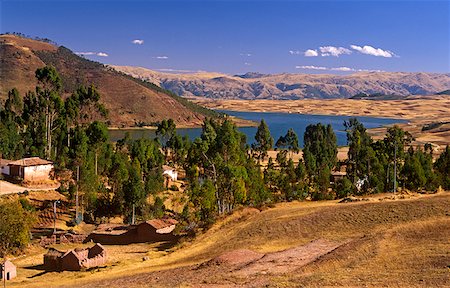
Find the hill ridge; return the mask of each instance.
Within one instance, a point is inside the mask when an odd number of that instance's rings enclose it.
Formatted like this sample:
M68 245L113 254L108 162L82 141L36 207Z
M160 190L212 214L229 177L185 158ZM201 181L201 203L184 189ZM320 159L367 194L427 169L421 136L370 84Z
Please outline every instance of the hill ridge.
M114 69L151 82L184 97L203 97L217 99L243 99L247 100L260 99L272 99L289 100L310 98L311 99L328 99L349 98L359 93L371 94L380 93L386 95L398 95L402 96L415 95L430 95L450 88L450 74L446 73L406 72L358 72L347 75L319 74L290 74L286 73L276 74L263 74L255 72L251 72L241 75L229 75L220 73L206 72L183 74L173 74L160 72L142 67L124 66L117 66L111 65Z

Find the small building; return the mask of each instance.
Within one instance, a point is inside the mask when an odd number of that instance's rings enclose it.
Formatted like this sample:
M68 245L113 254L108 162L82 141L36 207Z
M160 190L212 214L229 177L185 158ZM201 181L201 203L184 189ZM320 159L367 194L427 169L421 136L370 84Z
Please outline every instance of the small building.
M107 254L105 248L101 244L97 243L92 247L85 249L81 249L77 248L65 252L59 251L51 247L48 252L44 256L44 267L46 271L81 271L79 270L105 265L107 261Z
M163 176L170 178L170 180L175 181L177 180L178 176L177 170L174 168L167 165L164 165L162 166L163 170Z
M173 232L178 222L174 219L153 219L141 223L137 225L125 226L112 227L104 229L99 229L93 232L86 238L85 242L92 241L98 243L114 245L125 245L133 243L139 243L163 241L171 241L177 239Z
M50 161L42 159L38 157L32 157L30 158L25 158L18 160L10 162L7 164L9 168L9 177L16 177L26 181L35 181L50 180L50 174L53 169L53 163Z
M0 279L5 280L3 279L10 280L16 277L17 276L16 267L11 261L7 260L4 262L0 264L2 264L0 268Z
M2 159L0 159L0 173L6 176L9 176L10 174L10 167L7 165L11 162L13 162L12 160Z
M340 180L344 178L345 176L346 178L347 173L342 171L332 171L331 174L331 183L335 183Z

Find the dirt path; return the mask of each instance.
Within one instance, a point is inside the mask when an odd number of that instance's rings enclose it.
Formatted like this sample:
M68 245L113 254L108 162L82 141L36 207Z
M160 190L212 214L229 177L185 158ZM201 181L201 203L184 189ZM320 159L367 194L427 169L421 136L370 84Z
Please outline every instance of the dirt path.
M265 254L262 258L251 263L241 269L238 269L235 273L238 275L247 277L252 275L265 274L282 274L291 272L316 260L320 257L332 251L340 246L342 244L323 239L319 239L310 242L310 243L293 248L278 252Z
M56 190L59 186L59 185L52 187L33 188L20 186L20 185L13 184L9 182L2 180L0 180L0 196L11 194L14 194L21 193L27 190L30 191L43 191Z
M17 185L13 184L3 180L0 180L0 196L10 194L19 193L23 192L28 189L27 188Z

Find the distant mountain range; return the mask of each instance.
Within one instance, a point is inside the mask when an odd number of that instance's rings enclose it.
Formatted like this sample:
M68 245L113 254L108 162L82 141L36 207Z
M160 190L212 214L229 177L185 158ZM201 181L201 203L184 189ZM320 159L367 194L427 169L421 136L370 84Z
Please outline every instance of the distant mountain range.
M216 99L297 99L314 98L318 99L349 98L357 94L363 93L369 95L375 94L403 96L412 95L429 95L450 89L450 74L428 73L382 72L362 72L343 76L337 75L285 74L276 74L272 75L256 73L247 73L243 75L236 75L232 76L218 73L205 73L180 74L164 73L140 67L120 66L111 66L117 70L137 78L144 79L184 97L204 97Z
M189 126L195 126L201 124L204 117L216 115L213 111L206 109L155 85L126 75L97 62L91 61L75 54L67 48L44 41L31 39L14 35L0 35L0 101L5 99L9 90L16 87L22 96L29 90L33 90L37 84L35 73L36 69L49 65L54 65L62 78L64 90L62 97L66 97L81 85L87 85L94 84L98 89L101 95L100 101L108 108L110 124L114 126L130 126L154 124L164 119L173 118L178 125Z

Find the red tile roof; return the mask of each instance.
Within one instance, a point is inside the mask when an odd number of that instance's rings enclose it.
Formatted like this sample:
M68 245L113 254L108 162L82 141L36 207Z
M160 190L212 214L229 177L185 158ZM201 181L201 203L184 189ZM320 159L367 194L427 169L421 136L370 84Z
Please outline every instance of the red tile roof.
M34 166L45 165L52 164L53 162L39 158L40 157L32 157L28 158L25 158L10 162L8 165L23 166L21 167Z
M1 159L0 157L0 166L5 166L12 162L13 162L13 160Z

